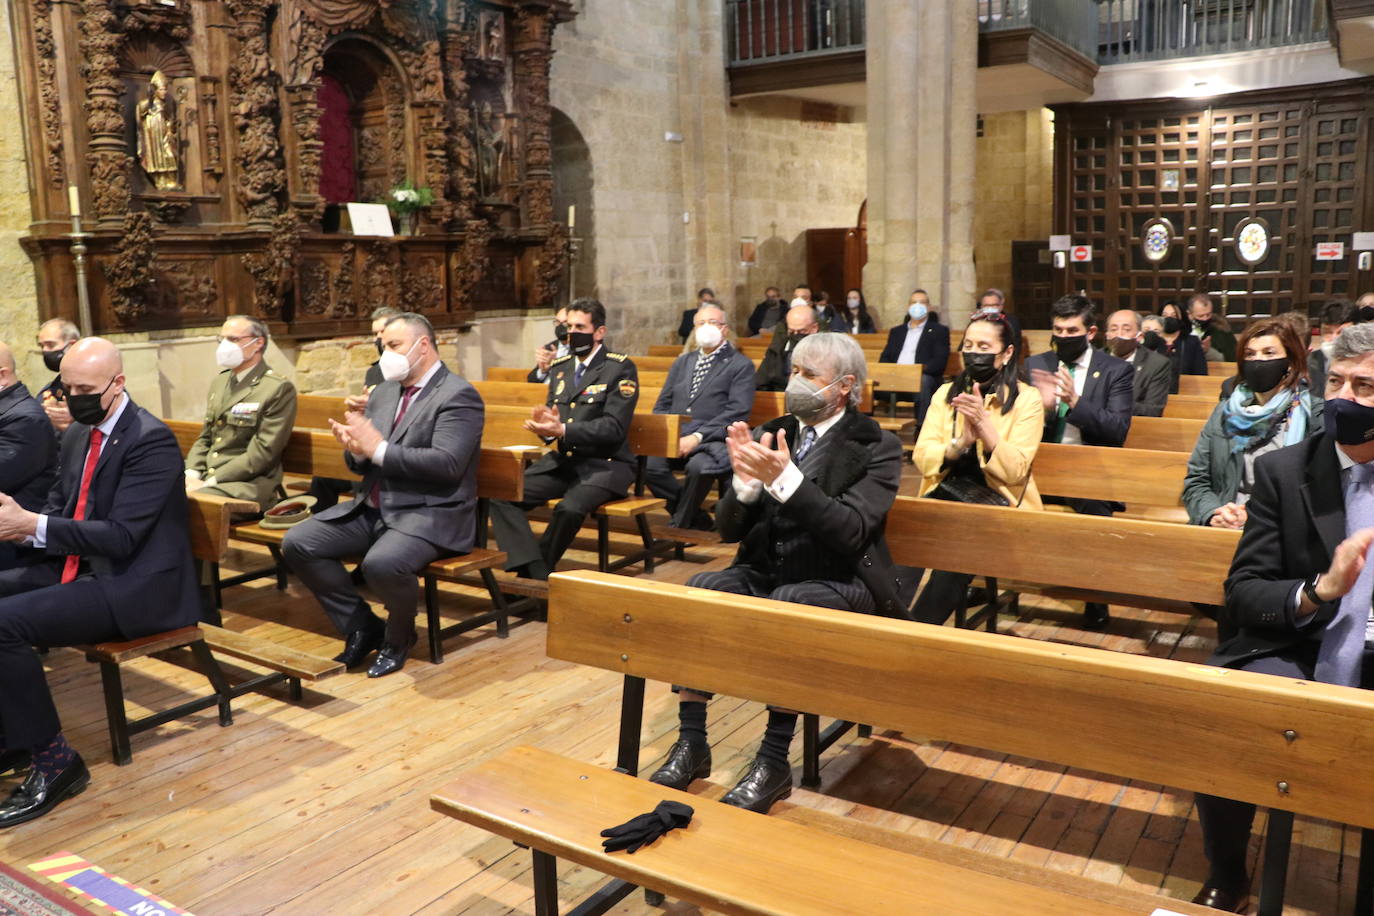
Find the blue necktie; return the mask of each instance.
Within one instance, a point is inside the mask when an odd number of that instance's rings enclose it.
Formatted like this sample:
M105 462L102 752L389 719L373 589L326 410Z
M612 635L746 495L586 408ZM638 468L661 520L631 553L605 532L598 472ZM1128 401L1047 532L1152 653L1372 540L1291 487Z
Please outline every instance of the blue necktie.
M817 433L814 427L806 426L803 430L801 438L801 442L794 454L794 460L799 465L805 455L815 443L817 437Z
M1318 682L1360 687L1367 626L1374 589L1374 564L1369 558L1352 588L1341 601L1337 614L1327 625L1323 634L1314 676ZM1374 526L1374 465L1357 464L1351 467L1350 483L1345 492L1346 528L1347 537L1364 528Z
M586 369L586 364L583 362L577 365L574 374L574 394L580 387L580 383Z

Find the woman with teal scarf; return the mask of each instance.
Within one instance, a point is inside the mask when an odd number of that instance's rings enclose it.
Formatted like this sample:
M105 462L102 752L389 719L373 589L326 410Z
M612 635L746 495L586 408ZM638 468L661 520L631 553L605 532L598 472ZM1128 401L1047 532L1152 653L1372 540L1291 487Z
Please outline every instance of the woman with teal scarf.
M1189 461L1182 498L1192 524L1238 529L1243 528L1247 517L1245 507L1254 478L1254 462L1260 455L1296 443L1321 430L1322 399L1311 396L1306 367L1306 347L1292 324L1274 317L1253 322L1236 343L1241 362L1231 397L1220 402L1205 425Z

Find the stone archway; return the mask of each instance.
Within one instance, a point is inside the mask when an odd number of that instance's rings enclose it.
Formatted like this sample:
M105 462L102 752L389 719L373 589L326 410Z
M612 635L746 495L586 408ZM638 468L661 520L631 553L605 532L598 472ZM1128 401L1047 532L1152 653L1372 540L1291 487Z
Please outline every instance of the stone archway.
M559 304L583 296L598 297L593 168L589 146L579 129L566 114L555 108L551 110L551 148L553 164L553 202L554 218L560 221L567 220L570 205L575 207L575 225L570 234L577 242L577 252L570 266L569 276L573 285L570 290L566 281L560 291Z

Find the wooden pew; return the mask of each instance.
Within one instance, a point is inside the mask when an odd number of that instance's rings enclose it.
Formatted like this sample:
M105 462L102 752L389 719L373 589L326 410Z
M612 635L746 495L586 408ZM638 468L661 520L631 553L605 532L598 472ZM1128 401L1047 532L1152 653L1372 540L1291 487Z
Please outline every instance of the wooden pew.
M1200 434L1205 421L1200 419L1182 419L1167 417L1133 417L1125 444L1126 448L1191 453Z
M231 699L285 680L292 700L301 699L301 680L314 681L343 671L341 664L204 623L139 638L74 647L100 667L113 760L120 766L132 762L131 736L213 706L217 706L220 726L232 725ZM165 659L194 669L205 675L213 692L130 722L126 714L121 665L156 654L160 655L185 648L191 659L171 658ZM252 502L194 493L188 500L188 524L192 553L197 560L218 565L227 550L232 514L257 509ZM216 652L266 668L271 672L232 686L212 653Z
M1214 403L1220 399L1220 393L1223 385L1232 375L1214 375L1210 374L1205 376L1193 375L1179 375L1179 396L1209 397Z
M1374 798L1347 808L1348 786L1374 774L1374 700L1350 690L1073 646L972 633L587 572L552 576L547 645L550 657L621 673L625 679L617 773L530 748L508 751L435 792L431 807L532 848L537 909L557 912L556 858L563 857L621 879L603 889L598 902L611 903L639 884L712 910L733 913L953 913L1022 914L1213 913L1185 901L1141 893L944 844L902 843L836 816L807 811L801 824L784 816L752 817L703 795L679 793L637 779L645 680L692 684L733 697L821 713L942 740L1133 779L1300 809L1304 814L1374 824ZM602 852L596 828L627 819L665 798L689 802L696 812L691 825L630 856ZM1272 739L1297 725L1301 737L1290 742ZM852 846L856 837L875 837L867 850ZM1351 769L1328 768L1328 759L1349 762ZM1072 723L1072 728L1045 728L1046 720Z
M1195 396L1179 394L1169 396L1166 402L1164 413L1164 418L1199 420L1205 420L1209 418L1220 402L1213 396Z
M1236 375L1238 370L1236 362L1230 362L1220 361L1216 362L1208 361L1207 366L1209 376L1231 377Z
M519 451L487 447L483 446L478 461L478 545L467 554L435 561L420 573L425 583L427 631L431 662L438 664L443 660L443 640L494 621L500 638L508 635L508 606L493 572L506 564L506 553L485 548L485 499L503 499L517 501L523 498L523 458ZM288 474L349 480L357 478L344 459L343 450L331 433L315 429L295 428L283 454L283 470ZM456 581L477 572L493 601L492 610L444 628L439 614L437 581ZM286 570L279 550L287 529L263 528L258 521L236 523L231 530L233 538L267 547L275 563L272 567L223 580L217 584L224 587L268 575L276 575L279 590L286 588ZM185 451L198 433L201 424L167 420Z
M1041 443L1032 466L1032 475L1040 494L1069 498L1097 499L1150 507L1177 508L1181 506L1181 497L1189 453L1126 448L1114 448Z

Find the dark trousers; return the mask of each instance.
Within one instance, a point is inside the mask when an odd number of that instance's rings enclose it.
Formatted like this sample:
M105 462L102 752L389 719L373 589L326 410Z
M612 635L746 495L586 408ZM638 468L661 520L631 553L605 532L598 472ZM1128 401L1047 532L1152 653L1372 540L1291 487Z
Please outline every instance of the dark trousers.
M284 560L313 593L337 630L344 635L379 624L340 560L362 556L361 568L368 586L380 597L388 613L386 641L392 645L408 646L415 635L415 619L419 597L418 575L429 563L450 553L423 539L391 529L382 522L379 511L366 505L347 518L338 520L308 519L289 529L281 548Z
M646 483L653 495L667 500L673 527L689 527L718 476L731 470L725 443L704 443L685 458L670 459L659 457L649 457L646 472ZM679 482L673 474L674 469L686 471L685 482Z
M60 721L46 681L42 662L34 647L60 647L102 642L120 638L135 638L143 633L121 633L96 579L86 574L67 584L59 584L63 560L46 560L0 573L0 655L0 748L21 749L42 745L61 732Z
M913 609L913 616L916 621L938 625L944 624L954 611L974 577L971 575L940 570L932 570L929 579L920 594Z
M536 473L526 472L524 483L525 500L521 502L492 501L489 510L494 535L500 549L508 554L507 570L524 570L535 578L547 578L575 538L585 518L604 503L624 497L635 474L627 464L624 469L625 484L617 490L580 481L575 463L565 462ZM559 498L549 523L541 539L536 541L525 512Z
M1256 809L1255 804L1198 793L1195 797L1203 834L1204 850L1210 866L1207 884L1231 890L1241 890L1246 884L1246 863L1250 836ZM1312 681L1317 658L1316 643L1307 643L1285 655L1258 658L1236 668L1242 670ZM1374 653L1365 652L1362 685L1366 689L1374 688Z
M851 582L813 580L776 586L768 575L750 566L736 565L723 570L697 573L687 581L686 586L846 611L871 612L875 606L874 599L866 586L857 579ZM688 688L709 697L714 694Z

